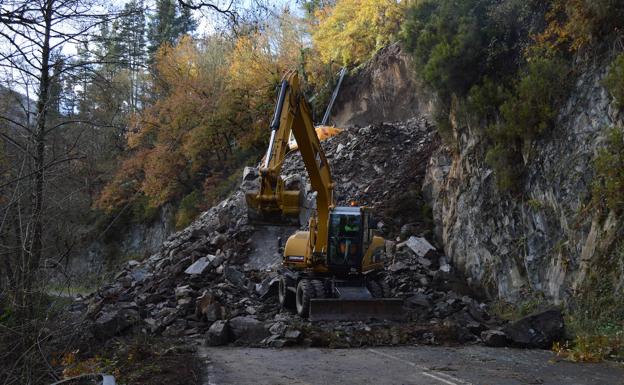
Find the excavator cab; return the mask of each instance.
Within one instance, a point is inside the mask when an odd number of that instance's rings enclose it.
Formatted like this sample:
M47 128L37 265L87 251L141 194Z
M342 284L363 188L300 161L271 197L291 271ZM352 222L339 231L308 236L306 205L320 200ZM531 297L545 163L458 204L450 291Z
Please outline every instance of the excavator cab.
M330 216L329 237L328 267L333 271L342 273L357 272L361 272L362 268L362 251L366 246L362 244L363 238L363 230L362 217L359 208L344 207L340 207L335 209Z

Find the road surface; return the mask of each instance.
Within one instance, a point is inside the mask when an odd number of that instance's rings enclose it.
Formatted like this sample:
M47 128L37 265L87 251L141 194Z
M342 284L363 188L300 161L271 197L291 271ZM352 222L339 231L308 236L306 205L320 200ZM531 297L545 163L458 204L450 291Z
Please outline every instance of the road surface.
M293 348L289 349L217 348L202 348L201 353L207 362L206 385L262 385L295 384L304 385L357 384L394 385L399 384L424 385L624 385L624 367L613 364L577 364L566 362L557 362L551 352L546 351L470 346L457 348L417 346L409 347L342 349Z

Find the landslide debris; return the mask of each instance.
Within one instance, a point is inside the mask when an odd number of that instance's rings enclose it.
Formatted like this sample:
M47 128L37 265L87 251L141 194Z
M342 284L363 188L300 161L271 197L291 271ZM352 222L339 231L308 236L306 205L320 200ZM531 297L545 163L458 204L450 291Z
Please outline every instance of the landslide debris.
M353 201L376 208L380 217L378 227L388 240L386 250L386 274L396 296L404 298L407 320L401 323L385 322L310 322L280 308L276 296L276 262L280 258L255 255L254 239L267 240L256 236L263 229L252 226L247 219L243 185L228 198L206 212L186 229L170 236L158 252L143 261L130 261L111 283L74 305L74 310L86 314L86 325L94 338L104 340L124 333L141 333L171 337L203 338L211 346L230 344L279 347L297 344L339 347L417 343L478 342L485 338L501 340L499 331L504 324L491 314L486 304L477 298L451 265L449 259L421 236L428 234L430 224L422 215L425 205L420 193L428 159L440 140L425 119L413 119L405 122L350 128L323 143L337 185L336 194L338 205ZM307 179L300 156L294 152L288 156L284 166L285 177ZM313 203L313 194L309 193L307 203ZM266 264L260 269L258 260ZM270 249L260 247L264 254Z

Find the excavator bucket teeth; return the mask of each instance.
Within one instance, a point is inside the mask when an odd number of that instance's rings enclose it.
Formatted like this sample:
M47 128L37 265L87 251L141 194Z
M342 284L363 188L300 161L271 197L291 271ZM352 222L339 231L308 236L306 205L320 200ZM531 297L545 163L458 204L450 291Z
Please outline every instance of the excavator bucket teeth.
M330 298L331 299L311 299L309 317L310 321L327 321L331 320L348 321L369 320L373 319L399 321L404 319L405 315L403 308L403 300L394 298L356 299L352 299Z

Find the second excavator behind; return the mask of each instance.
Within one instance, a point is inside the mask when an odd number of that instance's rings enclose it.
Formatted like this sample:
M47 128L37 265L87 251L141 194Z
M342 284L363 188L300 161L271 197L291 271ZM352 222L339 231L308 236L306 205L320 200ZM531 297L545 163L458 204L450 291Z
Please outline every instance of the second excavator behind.
M307 231L298 231L288 239L283 250L283 257L278 290L280 304L284 307L294 307L299 315L315 320L402 319L402 300L390 298L390 288L383 276L384 266L382 258L385 240L376 234L370 211L367 207L336 207L334 197L334 184L329 165L312 121L310 107L300 89L297 71L291 71L284 76L278 107L280 124L287 124L283 128L288 131L292 131L309 177L312 189L316 194L316 214L311 217Z

